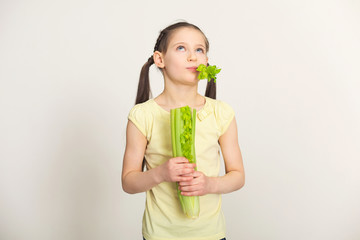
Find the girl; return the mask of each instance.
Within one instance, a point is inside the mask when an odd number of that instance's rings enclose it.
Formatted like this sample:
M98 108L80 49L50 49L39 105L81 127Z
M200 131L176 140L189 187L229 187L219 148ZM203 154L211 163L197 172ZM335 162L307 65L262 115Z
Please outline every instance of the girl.
M221 208L221 194L227 193L240 189L244 184L244 171L240 149L238 144L236 123L233 110L229 105L221 101L216 100L216 84L212 81L208 83L205 96L198 94L198 73L195 69L201 64L208 65L207 53L209 49L209 43L202 31L195 25L185 22L179 22L168 27L161 31L156 43L153 54L144 65L141 71L136 101L136 105L130 111L128 118L126 147L123 161L122 180L122 186L125 192L134 194L146 191L146 204L143 219L142 232L145 240L185 239L190 240L214 240L225 239L225 222ZM197 109L195 146L197 163L197 171L194 170L195 165L190 163L185 157L172 157L170 122L170 109L186 106ZM177 194L176 181L182 194L188 196L200 196L200 216L195 220L187 218L182 211ZM162 93L153 99L149 99L150 92L148 71L153 63L162 71L164 79L164 89ZM220 147L224 159L226 174L219 177L220 159ZM146 166L147 171L143 171L143 162Z

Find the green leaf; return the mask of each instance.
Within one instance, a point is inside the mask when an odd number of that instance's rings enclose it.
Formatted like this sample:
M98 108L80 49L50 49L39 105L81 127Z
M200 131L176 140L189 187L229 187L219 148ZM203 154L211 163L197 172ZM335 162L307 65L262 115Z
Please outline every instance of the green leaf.
M198 79L200 80L204 79L208 79L209 82L212 78L213 79L215 83L217 78L216 75L222 70L218 68L217 69L216 65L210 66L212 65L206 66L204 64L200 64L198 68L197 67L197 71L199 71Z

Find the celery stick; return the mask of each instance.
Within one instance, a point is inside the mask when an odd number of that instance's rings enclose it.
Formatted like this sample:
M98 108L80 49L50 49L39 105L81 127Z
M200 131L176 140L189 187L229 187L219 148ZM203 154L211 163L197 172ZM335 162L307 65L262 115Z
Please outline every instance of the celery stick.
M171 127L171 139L172 143L173 157L178 157L182 156L187 158L191 163L196 163L195 146L195 134L196 112L195 108L192 113L191 110L188 106L180 108L173 109L170 111ZM177 185L178 196L184 213L187 217L192 218L197 218L199 215L200 206L199 208L199 196L183 196L178 188L178 183Z

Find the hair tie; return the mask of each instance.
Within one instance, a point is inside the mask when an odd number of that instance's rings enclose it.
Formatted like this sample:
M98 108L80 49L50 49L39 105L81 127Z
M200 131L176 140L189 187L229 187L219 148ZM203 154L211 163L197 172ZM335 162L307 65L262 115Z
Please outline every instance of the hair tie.
M154 63L153 54L150 58L149 56L148 62L150 65Z

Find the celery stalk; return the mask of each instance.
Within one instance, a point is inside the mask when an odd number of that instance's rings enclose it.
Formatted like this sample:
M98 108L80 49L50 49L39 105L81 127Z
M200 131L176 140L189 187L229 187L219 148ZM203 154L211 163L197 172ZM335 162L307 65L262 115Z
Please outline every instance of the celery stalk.
M171 139L172 143L173 157L184 157L188 159L190 163L196 163L195 144L195 134L196 112L195 108L191 113L191 108L187 106L182 108L171 109L170 113L171 125ZM182 209L185 215L190 218L198 218L200 209L199 202L199 196L183 196L178 188L178 183L177 188L178 195Z

